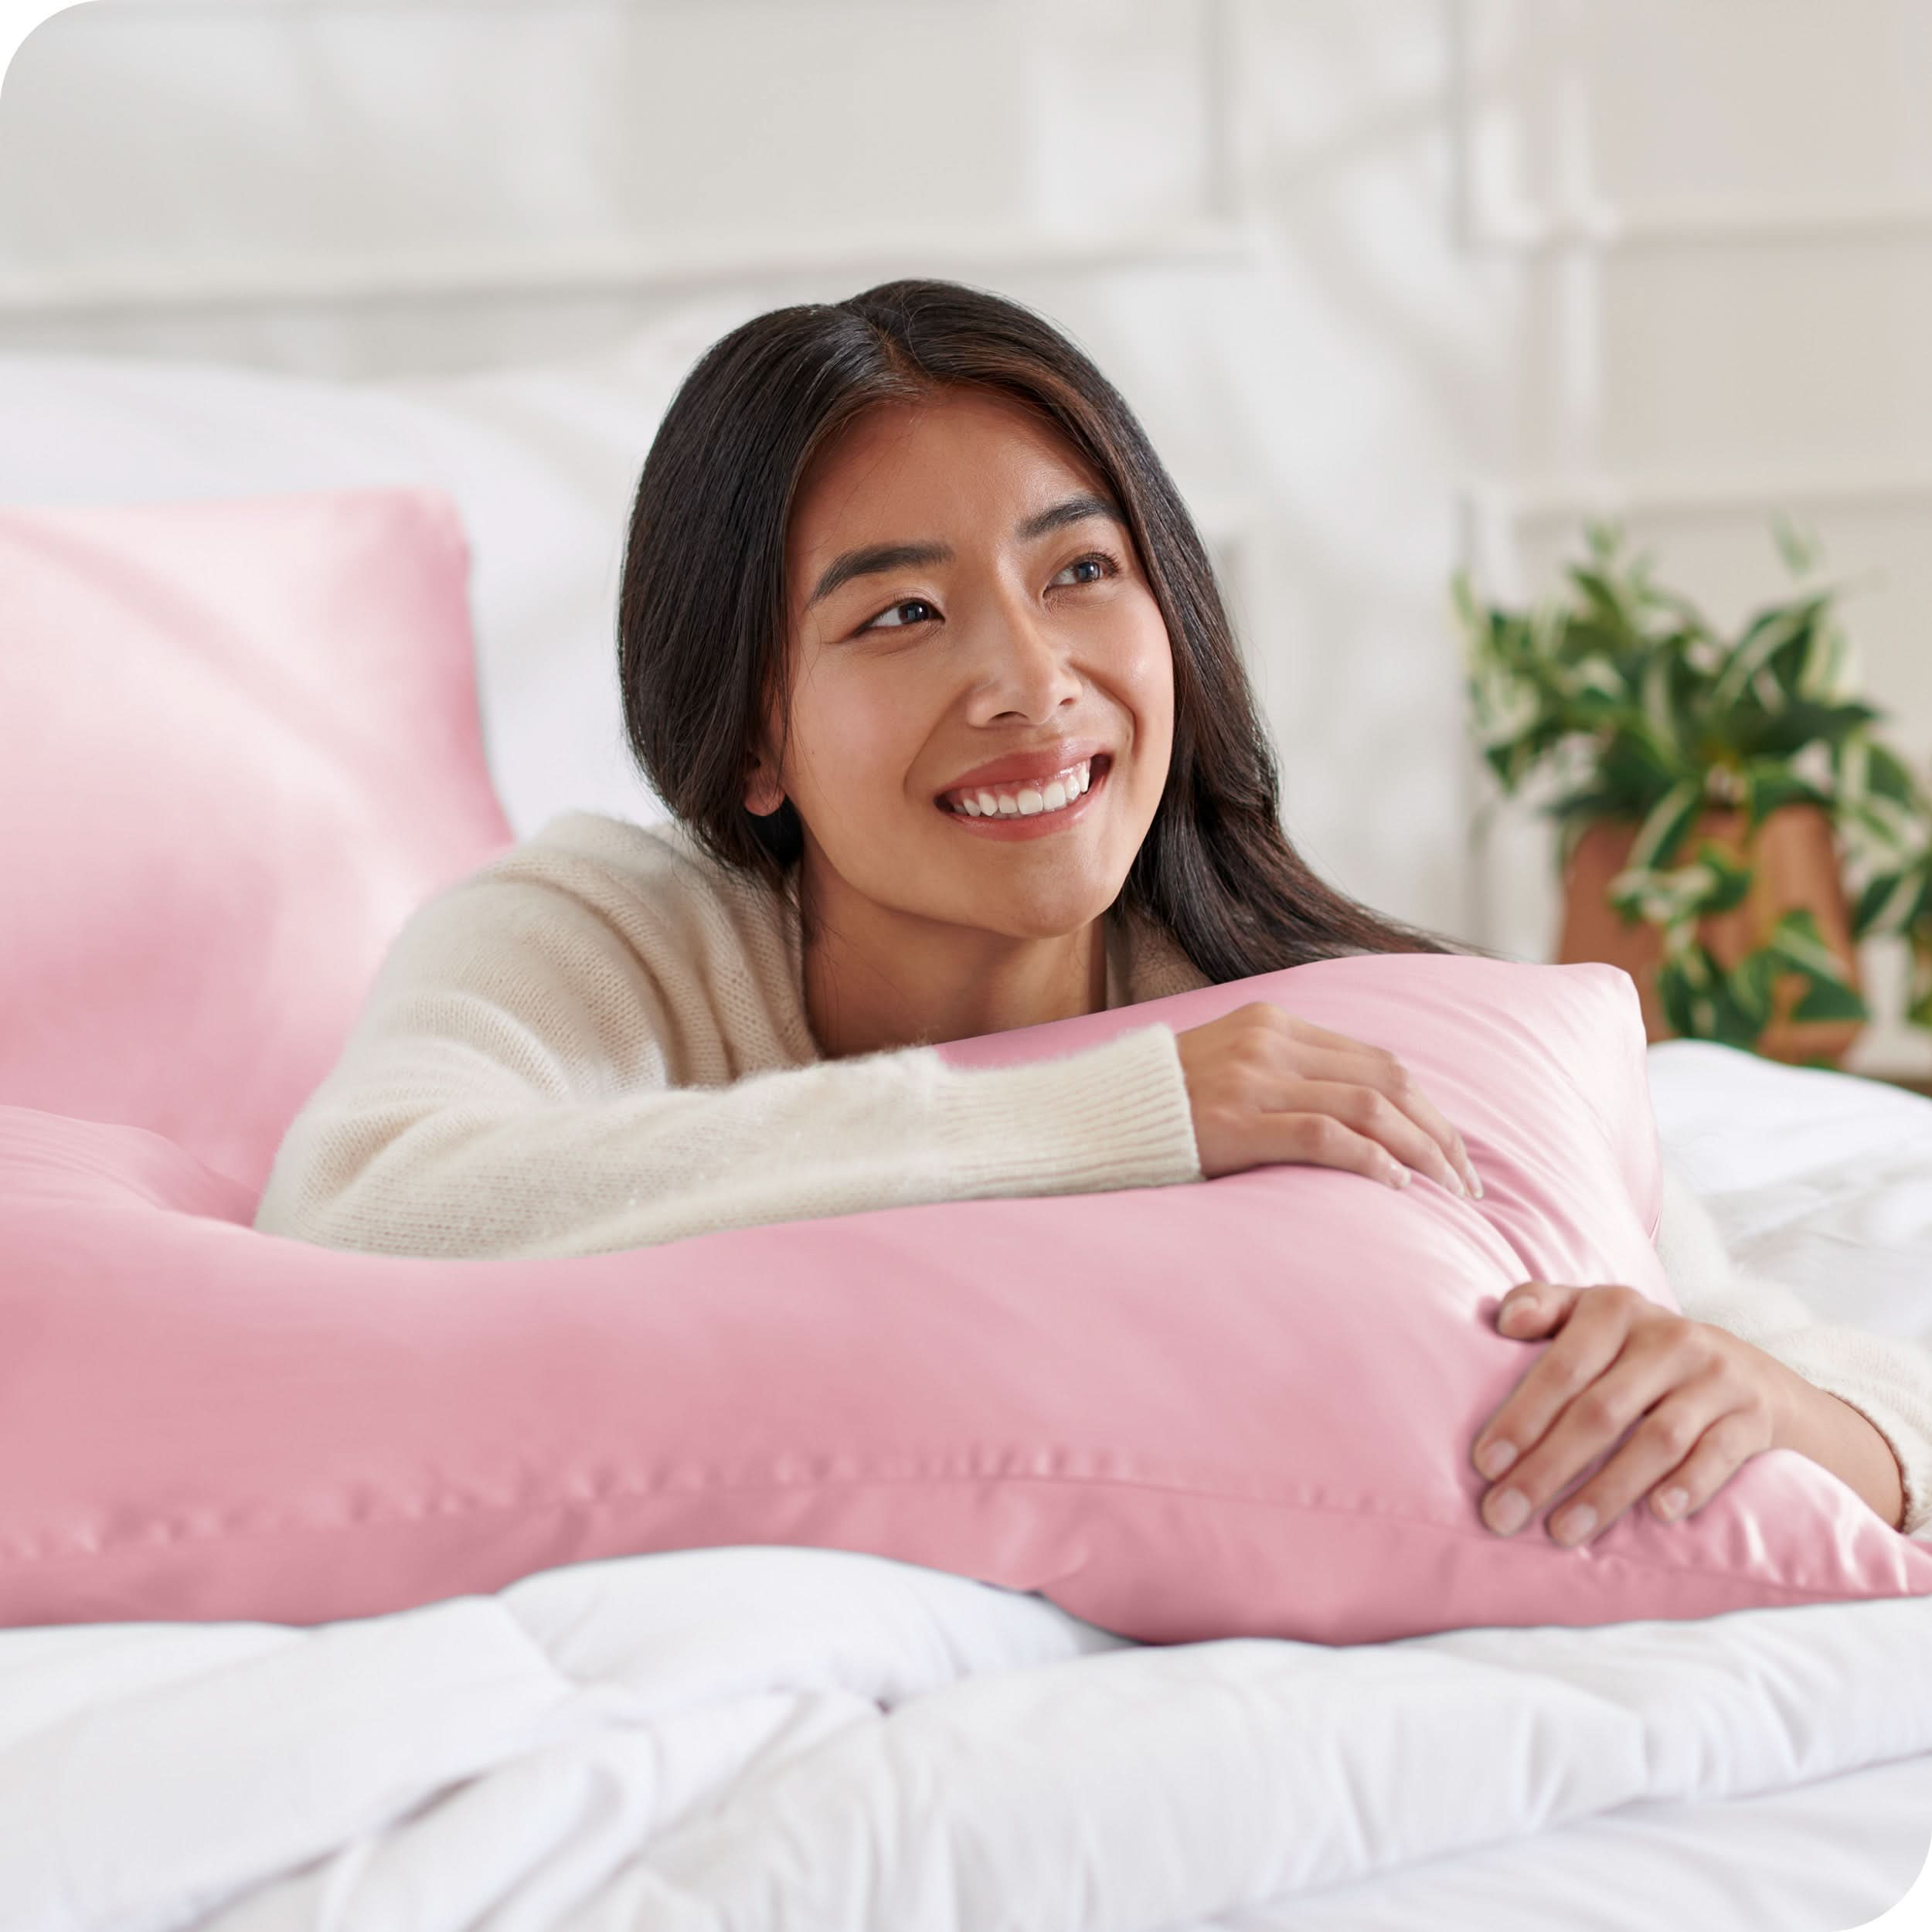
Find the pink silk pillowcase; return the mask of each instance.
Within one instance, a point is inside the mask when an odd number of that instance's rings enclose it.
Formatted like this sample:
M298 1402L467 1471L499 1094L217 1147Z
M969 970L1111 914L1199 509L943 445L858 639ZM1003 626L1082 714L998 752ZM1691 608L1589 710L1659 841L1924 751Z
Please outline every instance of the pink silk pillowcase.
M493 1590L542 1568L633 1552L762 1543L862 1550L1036 1592L1107 1629L1151 1642L1256 1634L1351 1644L1479 1624L1591 1624L1932 1591L1932 1553L1896 1534L1834 1475L1789 1450L1755 1456L1697 1516L1668 1526L1630 1512L1591 1545L1565 1550L1536 1529L1505 1540L1482 1526L1468 1444L1542 1347L1496 1334L1496 1301L1523 1277L1624 1281L1671 1304L1651 1242L1662 1179L1635 988L1618 969L1402 954L1327 961L944 1049L964 1066L1063 1053L1156 1020L1181 1029L1259 998L1400 1053L1464 1134L1488 1193L1469 1202L1419 1177L1405 1192L1338 1170L1283 1164L1185 1186L930 1205L728 1232L589 1258L451 1262L338 1252L255 1232L253 1192L155 1133L0 1107L0 1623L240 1618L309 1624Z
M0 1103L154 1129L219 1171L259 1190L288 1121L335 1062L376 969L406 915L433 891L482 864L512 840L483 759L467 590L470 552L454 503L441 492L410 487L111 507L0 508L0 896L8 927L0 968Z

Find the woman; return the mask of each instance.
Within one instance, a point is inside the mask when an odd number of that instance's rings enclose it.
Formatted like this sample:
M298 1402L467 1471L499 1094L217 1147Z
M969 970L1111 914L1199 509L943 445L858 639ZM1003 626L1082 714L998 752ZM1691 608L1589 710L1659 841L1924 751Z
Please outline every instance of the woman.
M915 279L755 317L714 344L682 384L646 457L634 505L618 603L619 672L631 748L675 821L654 827L570 812L417 911L391 949L341 1061L288 1130L255 1220L262 1230L387 1253L511 1256L590 1254L720 1229L944 1199L1177 1184L1285 1161L1481 1191L1461 1138L1392 1055L1256 1002L1181 1034L1154 1023L1056 1061L991 1070L950 1068L935 1046L1351 953L1471 950L1379 917L1315 877L1280 829L1278 777L1208 560L1181 498L1126 403L1077 347L1025 307L956 284ZM1509 1534L1635 1423L1629 1442L1573 1498L1602 1528L1645 1495L1661 1515L1696 1509L1757 1450L1791 1445L1836 1471L1891 1522L1932 1515L1932 1363L1855 1331L1823 1329L1776 1284L1740 1287L1707 1215L1673 1177L1658 1242L1681 1301L1727 1312L1724 1325L1666 1312L1621 1285L1522 1284L1498 1311L1505 1334L1550 1342L1471 1448L1482 1474L1507 1442L1515 1464L1485 1505L1492 1527ZM1811 1379L1745 1337L1796 1329Z

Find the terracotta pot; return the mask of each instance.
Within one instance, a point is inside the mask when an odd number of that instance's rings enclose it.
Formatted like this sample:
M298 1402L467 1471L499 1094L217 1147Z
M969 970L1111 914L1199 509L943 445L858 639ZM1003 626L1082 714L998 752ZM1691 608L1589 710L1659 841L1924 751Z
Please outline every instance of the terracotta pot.
M1730 911L1700 920L1698 936L1726 970L1760 946L1785 911L1807 906L1814 913L1822 938L1853 987L1860 987L1857 957L1829 817L1817 805L1798 804L1781 808L1769 815L1750 844L1756 873L1746 900ZM1628 821L1598 820L1586 828L1563 873L1565 906L1556 955L1559 964L1600 960L1623 967L1638 984L1649 1041L1675 1038L1655 991L1655 971L1661 954L1661 934L1646 921L1625 926L1606 899L1609 883L1625 866L1638 828ZM1754 1049L1767 1057L1794 1062L1821 1058L1837 1063L1865 1024L1855 1020L1795 1023L1787 1017L1809 982L1794 971L1773 981L1770 1021ZM1673 868L1689 862L1706 838L1735 857L1744 856L1742 811L1712 810L1700 816L1670 863Z

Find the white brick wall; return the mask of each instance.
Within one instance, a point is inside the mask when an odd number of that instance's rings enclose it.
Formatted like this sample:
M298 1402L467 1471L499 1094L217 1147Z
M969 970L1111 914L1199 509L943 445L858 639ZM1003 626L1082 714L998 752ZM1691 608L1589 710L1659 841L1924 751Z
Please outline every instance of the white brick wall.
M747 288L772 301L839 295L894 273L958 274L1043 305L1094 353L1138 406L1216 542L1283 760L1290 832L1343 886L1393 912L1540 957L1554 936L1546 831L1517 807L1470 831L1488 783L1465 749L1446 577L1468 556L1506 592L1543 584L1586 509L1618 509L1671 575L1728 618L1782 585L1767 526L1780 507L1811 524L1859 591L1849 621L1899 743L1932 764L1932 10L1921 0L100 0L50 19L26 44L0 92L0 349L52 345L219 358L343 376L475 367L589 348L700 287Z

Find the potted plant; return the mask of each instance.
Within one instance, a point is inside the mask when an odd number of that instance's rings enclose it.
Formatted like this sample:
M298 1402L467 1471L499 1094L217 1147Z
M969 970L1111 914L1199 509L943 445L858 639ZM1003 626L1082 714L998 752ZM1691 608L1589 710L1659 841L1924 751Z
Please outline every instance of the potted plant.
M1648 1038L1700 1037L1810 1064L1835 1064L1869 1015L1858 979L1857 943L1896 934L1910 945L1912 967L1906 1020L1932 1028L1932 800L1871 729L1881 714L1856 698L1849 647L1835 617L1839 589L1815 580L1816 548L1781 526L1777 544L1798 585L1791 598L1759 610L1726 640L1689 599L1654 582L1648 558L1627 559L1614 526L1589 526L1587 560L1566 567L1564 593L1523 611L1480 603L1464 573L1454 581L1474 728L1484 760L1509 795L1537 775L1554 777L1561 794L1540 808L1559 823L1558 866L1566 891L1559 960L1607 959L1631 971L1643 998Z

